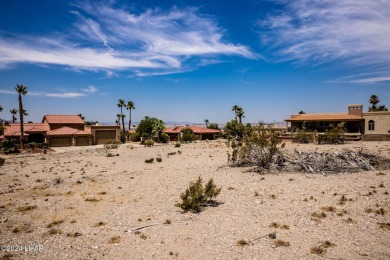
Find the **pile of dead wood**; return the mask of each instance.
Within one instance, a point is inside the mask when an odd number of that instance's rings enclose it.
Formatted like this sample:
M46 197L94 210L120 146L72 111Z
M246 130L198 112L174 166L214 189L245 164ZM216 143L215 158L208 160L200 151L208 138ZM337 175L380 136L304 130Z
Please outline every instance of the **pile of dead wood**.
M288 171L300 171L314 173L329 173L352 172L367 171L389 169L390 167L390 160L384 157L363 151L363 150L356 151L348 150L343 150L340 152L331 153L327 152L317 153L319 152L302 152L295 150L294 154L284 154L284 162L278 165L281 169Z
M268 161L269 165L268 169L280 171L294 172L323 173L333 173L354 172L380 170L390 169L390 159L365 151L362 149L357 151L349 150L343 150L339 152L303 152L296 150L292 153L288 154L279 152L270 156L268 152L263 149L247 153L245 166L257 166L262 169L264 164L264 160Z

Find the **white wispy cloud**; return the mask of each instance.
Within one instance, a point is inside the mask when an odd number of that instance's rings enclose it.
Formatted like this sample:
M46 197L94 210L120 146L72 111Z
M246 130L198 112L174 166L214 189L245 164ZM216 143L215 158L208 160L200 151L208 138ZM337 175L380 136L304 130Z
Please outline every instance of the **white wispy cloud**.
M390 1L326 0L308 0L286 1L282 0L285 7L282 12L272 15L258 22L262 35L263 43L271 46L281 61L294 61L299 63L319 65L324 63L339 62L352 66L370 68L378 70L389 71L390 65ZM389 72L386 77L367 79L367 82L387 80L390 75Z
M13 64L22 63L33 63L62 65L84 70L120 71L129 70L158 69L162 72L180 70L186 66L186 62L191 58L191 66L196 66L192 60L197 57L204 65L204 59L210 58L215 61L215 56L223 55L236 56L252 59L258 58L248 47L223 41L223 29L218 26L214 18L200 14L198 9L194 8L179 9L173 8L168 11L156 9L149 9L141 13L136 14L126 9L118 9L109 4L91 2L73 5L74 10L70 12L76 19L73 27L63 33L53 32L53 35L22 35L12 38L0 37L0 68L5 68ZM146 75L147 71L141 72Z
M64 98L74 98L81 97L97 93L98 89L91 85L88 87L75 92L63 90L58 92L52 92L32 91L30 89L26 95L43 97ZM18 93L15 91L0 89L0 93L4 94L15 95Z
M90 85L86 88L81 90L87 93L95 93L99 90L97 88L91 85Z

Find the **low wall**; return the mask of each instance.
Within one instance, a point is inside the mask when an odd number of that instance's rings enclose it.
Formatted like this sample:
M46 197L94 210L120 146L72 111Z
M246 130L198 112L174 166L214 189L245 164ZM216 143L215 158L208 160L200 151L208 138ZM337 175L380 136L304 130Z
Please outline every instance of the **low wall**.
M373 134L369 134L367 135L363 135L363 136L362 140L365 141L390 141L390 135L383 135L379 134L375 135Z

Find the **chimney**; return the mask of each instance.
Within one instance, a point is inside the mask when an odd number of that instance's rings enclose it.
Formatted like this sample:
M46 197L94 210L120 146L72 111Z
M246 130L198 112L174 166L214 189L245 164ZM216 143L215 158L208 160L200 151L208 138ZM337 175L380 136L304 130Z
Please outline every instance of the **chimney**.
M363 105L361 104L350 104L352 105L348 105L348 115L356 116L361 117L362 117L363 109Z

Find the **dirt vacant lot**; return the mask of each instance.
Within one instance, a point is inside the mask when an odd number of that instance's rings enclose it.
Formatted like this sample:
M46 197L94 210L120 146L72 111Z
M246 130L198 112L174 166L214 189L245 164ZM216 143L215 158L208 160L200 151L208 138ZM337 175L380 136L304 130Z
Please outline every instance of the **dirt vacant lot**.
M2 156L7 162L0 169L0 244L3 250L0 255L4 259L323 259L390 259L390 171L369 171L357 173L319 174L277 172L262 174L251 172L246 168L232 168L227 165L227 148L224 141L207 141L185 144L176 149L173 144L150 147L134 145L123 145L111 152L113 157L107 157L107 152L103 148L62 153L12 155ZM206 181L211 178L222 190L217 199L219 206L207 207L200 213L184 213L174 204L180 201L180 195L199 175ZM339 151L346 148L355 150L362 148L390 158L390 142L354 142L343 145L308 145L288 143L283 150L322 151ZM31 246L21 252L7 251L5 245ZM146 159L161 157L162 162L145 163Z

